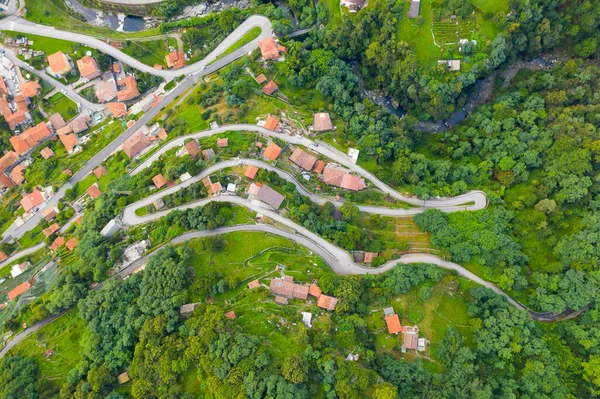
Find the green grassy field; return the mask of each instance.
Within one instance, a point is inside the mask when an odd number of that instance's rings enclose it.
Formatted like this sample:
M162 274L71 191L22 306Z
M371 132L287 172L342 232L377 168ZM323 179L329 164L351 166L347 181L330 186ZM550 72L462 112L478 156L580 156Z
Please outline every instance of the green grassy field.
M340 8L340 4L339 0L320 0L319 2L325 5L328 11L329 17L328 25L338 25L342 20L342 16Z
M85 325L77 310L72 310L28 337L16 346L10 353L17 353L35 360L39 368L39 378L50 383L58 388L66 381L68 371L84 358L80 352L79 342L86 329ZM54 350L54 355L47 357L45 356L46 350Z
M509 4L508 0L469 0L473 5L485 13L493 13L502 12L507 13L509 10Z
M169 47L177 48L177 42L175 38L170 38L167 40L163 39L159 40L143 41L129 41L127 46L121 49L124 53L136 58L139 61L147 65L152 66L158 64L166 67L165 55L169 52Z
M57 93L50 97L47 103L43 104L43 108L45 112L49 115L56 113L58 113L63 116L64 120L68 121L74 118L78 113L77 105L70 99L66 96L61 93Z
M254 27L249 31L242 37L226 50L212 61L209 65L231 53L236 50L247 44L258 37L262 31L259 27Z
M397 36L398 40L406 42L415 53L423 65L433 65L442 55L440 48L435 45L431 32L432 22L432 13L431 0L422 0L419 15L423 17L423 23L419 26L414 19L409 19L407 16L410 6L410 2L404 2L404 12L400 21Z

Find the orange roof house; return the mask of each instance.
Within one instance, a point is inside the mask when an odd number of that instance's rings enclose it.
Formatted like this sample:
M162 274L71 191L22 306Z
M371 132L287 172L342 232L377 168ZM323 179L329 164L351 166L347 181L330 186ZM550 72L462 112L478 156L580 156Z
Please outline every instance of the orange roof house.
M274 81L271 80L261 89L263 93L269 96L271 96L274 92L278 90L278 86L276 85Z
M78 244L77 240L73 237L66 242L66 246L69 251L73 251L77 246Z
M282 150L279 146L272 141L271 141L263 153L263 156L268 159L272 160L276 160L280 154Z
M308 294L318 298L321 296L322 292L322 291L318 285L314 283L311 283L309 287L309 289Z
M257 288L261 285L260 284L259 280L254 280L248 283L248 288L251 289Z
M138 90L135 78L132 74L120 80L118 82L118 86L125 86L121 90L117 91L117 97L118 101L125 101L130 100L136 97L140 94Z
M389 334L398 334L402 330L398 315L397 314L393 314L385 317L385 321L388 329Z
M37 96L41 90L41 87L37 79L33 81L24 81L21 83L20 90L21 95L25 98L29 98Z
M215 157L215 153L213 149L211 148L206 149L202 150L202 155L205 162L208 162Z
M345 174L342 180L341 186L342 188L354 191L359 191L365 188L365 184L364 179L360 178L360 177L349 174Z
M259 168L253 165L248 165L248 166L245 171L244 175L249 178L252 179L254 179L259 169Z
M346 172L346 170L334 167L328 166L324 168L323 175L323 181L327 184L354 191L359 191L365 188L365 183L363 179L357 176L352 175Z
M41 150L40 155L46 160L53 156L54 154L54 152L48 147L46 147Z
M21 165L17 165L11 170L10 174L10 178L16 185L20 185L24 182L25 178L24 175L25 167Z
M166 185L167 184L167 180L165 178L162 174L158 174L152 178L152 180L157 189L162 187Z
M277 49L277 45L273 37L269 37L258 42L258 45L261 51L261 54L264 60L274 60L279 58L279 50Z
M164 140L167 139L168 136L166 130L163 128L161 128L157 134L157 136L160 140Z
M94 183L94 184L87 188L86 193L93 199L95 199L99 197L102 193L97 184L98 183Z
M89 124L91 121L91 117L88 115L81 114L77 117L69 124L71 128L73 133L77 134L82 132L88 129L89 128Z
M8 293L8 297L9 301L13 300L17 297L25 292L32 286L33 280L29 280L22 283L16 287Z
M228 319L233 320L235 320L236 319L236 315L234 311L230 311L225 314L225 315Z
M36 189L30 194L25 194L20 202L25 212L27 212L36 207L40 205L44 202L44 198L40 192Z
M160 64L155 63L153 67L154 69L161 70L163 69L163 66Z
M193 139L191 140L184 145L185 149L190 156L195 160L199 159L198 158L198 154L200 153L200 148L198 144L197 140Z
M0 112L5 119L10 129L13 130L15 129L17 125L21 124L31 119L28 113L27 104L23 101L16 102L17 109L13 114L13 111L4 97L0 96Z
M316 156L311 155L299 148L297 148L290 157L290 161L306 171L312 171L313 167L317 160Z
M40 122L39 124L26 130L19 135L10 137L9 141L10 141L17 154L22 155L28 151L40 142L53 134L48 127L45 122Z
M313 171L318 174L321 174L326 165L324 161L320 160L318 160L315 164Z
M168 68L176 69L180 69L186 65L185 54L181 51L173 51L165 56L165 58Z
M0 189L9 189L15 186L12 180L3 173L0 173Z
M8 257L5 253L0 251L0 262L1 262L5 261Z
M224 138L219 138L217 141L217 145L219 148L223 148L228 147L228 138L226 137Z
M145 135L141 132L137 132L128 139L121 145L123 150L129 158L132 158L139 153L145 148L149 146L151 143Z
M259 74L255 79L255 80L258 84L262 84L268 80L264 74Z
M278 131L279 121L279 119L270 115L269 115L266 120L264 127L265 128L274 131Z
M124 116L127 115L127 108L126 104L119 102L112 102L106 104L107 107L116 118L119 118Z
M46 209L45 209L42 214L43 218L47 221L49 221L56 217L57 213L55 208L51 207Z
M79 70L81 77L88 80L91 80L101 75L102 73L98 66L96 61L93 57L86 55L77 61L77 66Z
M51 250L54 251L58 250L65 242L64 238L60 236L58 236L53 242L50 247Z
M317 302L317 306L331 311L334 310L337 303L337 298L322 294L318 299Z
M93 172L97 178L98 179L99 179L107 174L107 170L106 169L103 165L99 165Z
M72 152L75 146L77 146L78 142L78 141L77 137L73 134L61 134L63 135L59 135L59 138L62 143L66 149L68 153Z
M13 165L19 158L19 157L16 152L12 151L8 151L7 153L0 158L0 169L4 170L5 169Z
M71 67L70 62L67 56L63 53L59 51L59 52L52 54L48 58L49 67L56 77L61 77L65 74L71 71Z
M66 126L67 124L61 114L57 113L52 114L48 119L49 124L50 123L54 130L57 130L62 128Z
M46 238L50 236L54 233L60 229L60 226L56 223L54 223L48 227L44 229L43 228L43 233Z
M313 129L318 132L328 131L333 129L333 126L330 117L329 113L323 112L319 113L314 114L313 119Z

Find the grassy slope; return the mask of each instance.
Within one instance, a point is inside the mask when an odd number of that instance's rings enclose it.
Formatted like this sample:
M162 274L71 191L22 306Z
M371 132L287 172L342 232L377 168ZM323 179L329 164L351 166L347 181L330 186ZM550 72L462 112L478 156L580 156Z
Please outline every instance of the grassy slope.
M508 0L469 0L473 5L481 10L486 13L507 12L509 11L509 7Z
M68 121L72 119L78 114L77 105L70 99L61 93L57 93L48 99L48 103L44 104L43 107L44 111L49 115L51 115L57 112L62 115L65 121Z
M258 37L262 31L259 27L255 27L249 31L231 46L214 60L211 64L238 49L247 44Z
M165 55L168 54L169 46L177 48L177 43L175 38L168 38L168 45L166 40L136 41L131 41L129 45L121 49L124 53L132 56L141 62L147 65L153 66L157 63L166 67Z

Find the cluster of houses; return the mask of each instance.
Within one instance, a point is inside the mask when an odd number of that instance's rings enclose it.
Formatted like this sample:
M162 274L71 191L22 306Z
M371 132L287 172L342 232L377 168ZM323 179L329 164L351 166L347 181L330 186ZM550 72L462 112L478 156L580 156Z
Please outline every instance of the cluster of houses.
M263 61L266 63L266 61L270 60L274 61L282 59L282 54L287 53L287 48L277 43L277 42L273 37L269 37L258 42L259 47ZM264 74L260 74L254 78L258 84L262 86L261 91L266 95L270 96L278 90L277 84L272 80L268 80Z
M338 299L332 296L325 295L315 281L310 284L299 284L294 282L292 276L284 276L271 279L269 289L275 296L275 302L279 305L287 305L290 299L295 298L307 301L309 295L316 298L318 307L329 311L333 311L337 305ZM260 287L260 283L257 279L248 283L248 289L254 289ZM276 270L280 270L278 265Z
M402 326L398 316L392 307L384 308L384 315L389 334L402 334L403 338L402 350L405 351L409 349L413 350L424 351L426 346L426 339L423 337L420 338L418 334L419 332L418 326Z
M121 147L124 152L130 159L140 155L150 149L150 146L160 141L164 141L167 137L167 133L165 129L160 127L159 123L156 123L151 126L144 125L136 132L126 140L123 143ZM136 122L130 121L131 125L132 125Z

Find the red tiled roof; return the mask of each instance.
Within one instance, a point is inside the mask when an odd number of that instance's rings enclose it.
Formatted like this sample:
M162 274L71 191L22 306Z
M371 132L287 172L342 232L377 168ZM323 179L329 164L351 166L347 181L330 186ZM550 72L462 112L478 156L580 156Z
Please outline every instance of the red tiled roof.
M234 311L230 311L225 314L225 315L228 319L233 320L235 320L236 319L236 315Z
M313 171L318 174L321 174L326 165L324 161L320 160L317 160L317 162L315 164Z
M359 191L365 188L365 184L363 179L357 176L347 174L343 176L343 177L341 185L342 188L354 191Z
M67 241L65 245L66 245L67 249L69 249L69 251L73 251L77 246L78 244L77 240L73 237Z
M38 80L33 80L35 81L30 81L22 83L20 87L20 92L22 96L26 98L30 98L38 95L41 88L40 84L39 84Z
M163 127L162 130L161 128L157 134L157 135L160 140L164 140L167 139L168 136L166 131Z
M5 173L0 172L0 189L9 188L15 187L13 181L4 174Z
M373 259L378 256L378 253L372 252L366 252L364 258L364 263L372 263Z
M184 67L186 64L185 56L183 52L181 51L173 51L165 56L165 58L168 68L177 69Z
M167 184L167 180L165 178L162 174L158 174L151 179L156 187L156 188L160 188L166 185Z
M385 321L388 329L389 334L396 334L400 332L401 332L401 324L399 320L399 318L397 314L393 314L385 317Z
M143 150L145 148L151 144L147 137L141 132L137 132L124 142L122 146L123 150L129 158L133 157Z
M13 300L18 296L22 294L28 290L31 286L31 285L30 281L25 281L16 287L8 293L8 297L9 301Z
M87 124L91 122L91 116L81 114L76 118L69 124L73 132L73 133L77 134L88 129L89 125Z
M317 298L319 298L322 293L322 291L318 285L314 283L311 283L309 287L309 292L308 290L309 295L311 295Z
M163 66L160 64L155 63L153 67L154 69L161 70L163 69Z
M56 208L50 207L46 209L45 209L42 214L43 218L47 221L49 221L56 217L57 213L55 209Z
M40 142L51 135L52 133L48 127L45 122L40 122L39 124L26 130L21 134L16 136L12 136L9 140L17 153L17 154L22 155L23 154Z
M79 71L82 78L90 80L95 78L101 75L101 71L98 67L96 60L92 57L87 55L76 61Z
M0 262L2 262L6 260L8 258L6 254L5 253L0 251Z
M279 58L279 52L277 48L277 45L273 37L269 37L258 42L258 45L261 51L263 59L268 60L273 60Z
M57 223L53 223L53 224L43 230L43 235L44 233L45 237L48 237L60 229L60 227Z
M97 178L98 179L107 174L107 171L105 167L101 165L99 165L93 172Z
M217 141L217 145L219 148L223 148L228 146L228 138L224 137L226 138L219 138Z
M269 115L266 120L266 122L264 128L268 129L269 130L276 131L277 128L279 124L279 119L270 115Z
M261 84L267 81L267 79L265 75L263 74L259 74L255 79L255 81L259 84Z
M63 75L71 70L71 67L68 59L66 55L60 51L48 56L48 62L51 70L55 73L59 75Z
M275 303L281 305L287 305L288 303L288 298L281 296L276 295L275 298Z
M28 117L26 113L28 111L25 101L16 101L17 110L13 113L7 101L4 97L0 96L0 112L5 119L11 130L14 130L16 126L27 121Z
M263 156L268 159L272 160L276 160L280 154L282 150L279 146L272 141L271 141L263 153Z
M323 112L319 113L317 113L313 115L313 127L315 131L319 132L323 131L332 130L333 128L329 113Z
M418 334L414 333L405 333L404 336L404 342L403 346L407 349L416 349L418 345Z
M99 197L102 193L97 184L95 182L94 184L87 188L86 193L93 199L95 199Z
M44 202L44 199L41 193L36 189L34 189L34 191L30 194L25 194L20 202L26 212L27 212L37 206L38 206Z
M259 280L254 280L248 283L248 288L251 289L257 288L261 285L260 284Z
M18 154L16 152L12 151L8 151L7 153L3 155L0 159L0 169L4 170L14 164L19 158Z
M337 298L322 294L318 299L317 304L317 306L329 310L334 310L337 303Z
M262 89L262 92L265 94L270 96L271 95L277 90L278 90L278 86L276 85L274 81L270 80Z
M58 250L65 242L64 238L60 236L58 236L53 242L50 247L51 250L54 251Z
M316 156L311 155L299 148L297 148L290 157L290 161L297 165L301 168L307 171L311 171L313 167L317 160Z
M24 181L25 179L24 175L25 167L21 165L17 165L11 170L10 177L13 182L17 185L21 185Z
M259 168L253 165L248 165L244 174L247 177L251 179L254 179L259 169Z
M115 117L119 118L123 116L127 115L127 108L126 104L119 102L112 102L106 104L107 107Z
M209 149L202 150L202 153L204 161L208 162L209 161L215 156L214 150L211 148L207 148Z
M48 147L46 147L42 149L40 153L43 158L47 160L48 159L54 155L54 152Z
M200 152L200 147L198 146L198 142L194 139L185 144L185 148L187 152L193 159L197 159L198 155Z
M56 130L60 129L66 126L67 124L61 114L57 113L55 113L48 118L48 122L52 125L52 127Z
M61 134L63 135L59 135L59 138L62 143L66 149L69 154L78 143L78 141L77 137L73 134Z
M121 90L117 91L117 97L118 101L126 101L132 99L136 97L140 94L137 88L135 77L132 75L130 75L118 81L118 86L126 86Z

